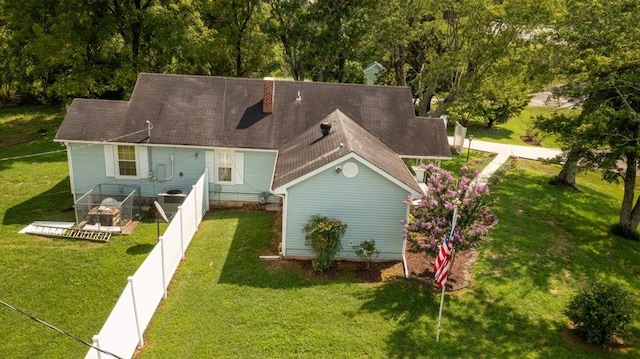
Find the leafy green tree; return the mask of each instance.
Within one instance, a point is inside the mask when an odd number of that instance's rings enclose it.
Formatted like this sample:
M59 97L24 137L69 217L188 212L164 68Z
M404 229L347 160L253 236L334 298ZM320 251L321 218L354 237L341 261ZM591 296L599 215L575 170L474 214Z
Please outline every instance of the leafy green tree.
M640 73L640 30L634 24L640 16L640 4L634 1L622 0L609 1L597 0L568 0L565 14L557 25L550 42L555 46L557 72L567 82L556 90L556 94L582 103L582 112L572 124L572 130L559 132L571 151L568 156L573 159L580 158L584 163L602 171L604 179L611 181L623 181L624 191L618 223L614 227L615 232L626 237L638 238L637 229L640 222L640 204L635 193L638 163L640 154Z
M547 133L556 135L562 145L564 153L564 159L561 170L557 176L551 179L550 183L555 185L568 186L578 190L576 182L576 176L579 170L578 162L589 152L590 144L588 139L594 136L600 136L593 131L597 130L589 125L589 123L585 122L585 117L578 114L571 115L556 113L551 116L538 116L534 121L533 126ZM586 137L587 136L575 136L578 129L583 133L590 131L593 135ZM587 141L583 140L587 137Z
M221 60L227 63L221 63L223 69L217 73L241 77L252 77L268 74L276 67L273 62L275 49L269 41L266 34L261 27L266 20L267 9L261 0L243 0L219 1L203 0L200 8L202 20L206 27L211 30L211 34L215 39L215 46L210 51L224 54Z
M343 1L333 0L306 1L300 0L287 1L282 0L268 0L271 16L265 29L281 46L287 71L297 80L311 79L315 81L338 82L364 82L363 65L366 61L369 47L365 43L365 36L374 28L370 18L375 11L378 0Z
M284 65L287 69L286 71L297 81L304 81L308 73L310 44L309 41L313 35L313 30L309 25L311 3L306 0L268 0L270 11L270 15L265 20L264 28L267 33L281 45L284 61Z
M138 72L178 72L201 73L200 62L202 49L208 45L201 40L206 30L193 3L174 0L86 0L82 1L62 0L41 1L37 0L0 2L0 9L3 15L3 35L7 57L1 65L11 70L5 83L10 84L16 96L31 97L47 103L64 102L73 97L94 97L123 98L131 89Z
M388 74L385 82L411 86L418 105L418 112L423 115L439 116L446 113L453 119L466 123L473 118L483 120L489 128L495 123L506 121L512 114L519 112L528 101L529 93L547 80L545 67L539 66L534 60L546 53L534 34L551 21L552 1L489 1L479 0L457 1L414 0L407 2L389 1L384 3L379 27L385 34L382 44L386 50L385 65L394 70ZM438 105L434 108L431 101L436 98Z

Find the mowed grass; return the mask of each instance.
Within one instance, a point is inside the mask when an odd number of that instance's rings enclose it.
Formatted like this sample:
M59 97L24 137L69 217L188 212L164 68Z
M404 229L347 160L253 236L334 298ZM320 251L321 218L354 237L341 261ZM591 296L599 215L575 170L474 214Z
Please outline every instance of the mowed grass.
M583 285L598 278L618 282L634 293L640 293L640 244L608 235L607 228L616 220L621 194L620 186L601 181L596 173L581 174L577 182L584 192L555 188L546 184L549 177L557 173L559 167L523 160L514 162L491 190L499 200L496 209L500 221L481 248L477 264L472 268L473 287L446 296L440 343L435 344L439 291L400 278L379 283L363 283L350 274L327 277L276 262L259 262L257 256L274 252L276 222L270 212L217 212L208 215L169 288L169 298L163 302L148 331L140 358L204 357L209 358L312 358L322 357L353 358L424 358L441 357L464 358L639 358L640 312L633 321L634 340L609 350L583 344L571 335L561 311L572 294ZM0 148L0 198L0 298L88 341L99 331L125 285L156 241L154 219L146 217L132 236L117 237L104 244L21 235L18 230L34 220L74 221L65 152L6 160L11 157L60 150L61 145L51 142L64 111L32 108L27 111L0 109L0 139L23 138L17 143ZM72 339L51 330L10 309L0 305L0 358L76 358L85 356L87 348Z
M435 343L440 292L414 281L397 278L378 283L363 283L351 276L327 278L285 263L259 261L257 256L274 251L273 215L266 212L218 212L207 217L188 251L188 259L182 264L169 289L170 295L161 305L146 334L147 345L137 357L144 358L204 357L211 358L440 358L635 358L639 356L640 321L637 312L633 324L634 340L611 349L583 344L567 328L568 320L561 311L578 288L597 279L619 282L634 293L640 292L640 243L613 237L607 233L608 226L614 222L621 193L619 186L602 182L596 173L582 174L578 181L584 192L550 187L546 180L560 168L531 161L515 161L494 187L493 193L499 200L496 209L500 221L480 248L478 262L472 269L473 287L446 295L440 343Z
M102 326L126 284L127 277L133 274L155 242L156 228L152 217L139 225L134 235L113 237L110 243L104 244L73 240L47 238L17 233L21 228L36 220L75 222L75 216L72 210L73 199L70 191L66 153L57 151L65 148L51 141L64 115L64 109L18 108L0 110L0 244L0 299L89 342ZM0 306L0 358L81 358L89 351L87 347L70 338L52 330L5 306ZM44 153L53 153L29 157L14 157Z
M467 136L472 135L477 139L486 141L517 145L527 145L520 137L527 134L527 129L531 127L534 118L540 115L551 117L555 112L562 113L571 113L578 110L568 108L564 109L551 107L526 107L520 114L509 119L506 123L500 124L496 124L491 128L486 128L486 124L473 121L468 124ZM549 148L559 148L561 145L554 136L547 136L541 141L541 146Z

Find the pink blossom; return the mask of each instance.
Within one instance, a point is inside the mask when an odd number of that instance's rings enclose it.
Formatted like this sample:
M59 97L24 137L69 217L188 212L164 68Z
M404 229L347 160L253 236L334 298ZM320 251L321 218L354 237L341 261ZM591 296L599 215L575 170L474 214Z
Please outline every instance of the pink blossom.
M457 180L447 171L438 168L432 164L420 165L425 169L427 192L417 203L407 200L410 206L410 220L401 222L403 226L403 237L413 249L426 252L435 253L438 245L450 231L454 202L458 202L458 222L451 239L456 249L462 249L474 246L488 233L488 224L493 222L494 215L488 207L496 200L491 200L489 188L484 185L472 185L472 181L479 173L475 170L471 176L467 176L470 170L464 166L461 170L461 177Z

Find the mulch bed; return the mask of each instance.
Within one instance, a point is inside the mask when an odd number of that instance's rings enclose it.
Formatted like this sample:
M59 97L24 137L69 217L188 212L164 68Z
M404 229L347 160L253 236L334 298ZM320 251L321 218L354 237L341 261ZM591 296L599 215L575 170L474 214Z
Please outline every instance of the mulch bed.
M471 285L471 277L468 269L474 264L477 259L477 252L473 249L457 252L445 286L449 290L459 290L467 287ZM405 255L410 278L416 279L437 287L434 277L434 273L433 269L434 265L435 257L427 256L423 253L406 252Z
M270 262L268 268L274 270L296 271L305 277L312 278L322 277L329 278L335 278L343 274L350 273L363 282L376 283L399 277L404 277L404 268L401 262L397 261L381 262L374 262L368 269L362 262L348 261L336 261L333 266L323 273L313 271L311 260L304 260L284 259ZM476 250L472 249L457 253L446 284L447 290L457 290L465 288L471 285L471 277L469 273L469 267L474 264L477 258ZM435 287L437 286L434 277L433 267L435 258L421 253L405 252L409 277Z

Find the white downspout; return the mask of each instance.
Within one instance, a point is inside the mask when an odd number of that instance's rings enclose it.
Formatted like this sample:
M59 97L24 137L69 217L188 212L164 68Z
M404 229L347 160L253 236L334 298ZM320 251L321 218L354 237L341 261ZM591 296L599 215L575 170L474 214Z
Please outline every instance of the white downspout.
M168 181L172 179L174 179L173 178L175 174L175 159L174 154L171 154L170 158L171 164L171 176L167 178L164 179L164 181Z
M275 192L271 191L270 190L271 194L272 194L282 199L283 207L282 226L281 247L280 256L284 258L286 255L286 237L287 225L286 227L287 221L287 197L284 195L276 194Z
M402 258L404 273L405 278L409 278L409 274L407 262L405 254L406 250L407 240L403 240L402 257ZM405 217L405 221L409 219L411 203L407 203L407 209Z

